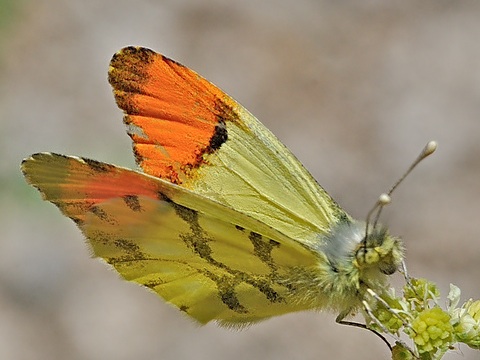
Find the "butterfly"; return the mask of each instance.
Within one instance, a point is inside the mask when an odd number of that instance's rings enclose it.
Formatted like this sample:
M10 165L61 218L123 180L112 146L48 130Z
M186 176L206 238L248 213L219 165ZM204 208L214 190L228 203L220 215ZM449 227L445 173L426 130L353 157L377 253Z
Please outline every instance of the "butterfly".
M72 219L83 233L95 256L102 258L124 278L150 289L166 301L202 324L215 320L221 325L240 327L282 314L306 310L329 310L339 313L338 321L360 308L367 290L381 293L390 275L398 269L404 257L404 247L400 239L390 235L385 227L354 220L339 206L285 146L247 110L221 90L190 69L149 49L138 47L126 47L114 55L110 63L108 78L118 106L123 110L127 131L132 140L136 162L142 171L137 171L85 158L49 153L37 153L24 160L21 167L26 180L40 191L44 198L57 206L64 215Z

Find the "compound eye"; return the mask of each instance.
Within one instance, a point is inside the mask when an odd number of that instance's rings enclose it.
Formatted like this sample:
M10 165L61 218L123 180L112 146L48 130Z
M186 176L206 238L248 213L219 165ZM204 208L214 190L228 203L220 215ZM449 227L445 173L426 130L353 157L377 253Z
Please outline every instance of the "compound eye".
M397 265L390 263L380 263L379 266L381 272L386 275L391 275L396 272L398 268Z

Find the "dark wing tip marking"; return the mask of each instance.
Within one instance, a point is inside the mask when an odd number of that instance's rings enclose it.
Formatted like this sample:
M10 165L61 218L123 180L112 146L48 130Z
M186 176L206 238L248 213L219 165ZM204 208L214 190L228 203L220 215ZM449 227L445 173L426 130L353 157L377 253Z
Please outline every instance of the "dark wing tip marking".
M184 65L166 56L162 55L160 55L165 63L172 64L173 64L180 67L185 68L187 68Z
M151 63L154 62L157 55L154 51L146 48L130 46L120 50L114 54L110 62L110 67L108 73L108 80L112 87L116 101L118 106L128 114L136 115L138 111L132 98L132 94L139 94L143 93L144 82L152 75L148 75L148 68Z
M132 144L132 147L134 155L135 160L137 164L141 164L144 160L144 158L139 152L137 149L135 144Z
M128 125L130 121L128 115L138 115L140 112L135 102L132 98L131 92L137 93L140 89L131 87L127 89L125 87L120 90L114 90L114 95L117 106L121 109L127 114L124 118L124 123ZM111 82L113 87L115 85Z
M112 165L107 164L94 160L82 157L81 160L82 160L93 170L97 172L108 172L114 168Z
M158 55L152 50L144 47L128 46L120 50L111 57L110 66L114 68L124 68L132 66L135 70L139 64L141 65L148 64L154 61L154 57Z

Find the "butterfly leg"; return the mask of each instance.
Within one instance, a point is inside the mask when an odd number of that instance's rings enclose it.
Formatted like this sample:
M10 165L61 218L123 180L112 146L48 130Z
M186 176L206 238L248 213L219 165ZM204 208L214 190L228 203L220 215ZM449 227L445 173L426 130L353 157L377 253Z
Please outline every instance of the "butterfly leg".
M368 316L384 333L388 334L394 338L396 342L400 344L404 348L408 350L414 357L416 355L405 342L398 336L387 329L378 319L374 314L367 301L363 300L362 302L364 307L364 310ZM394 316L401 320L404 327L409 327L410 325L403 320L399 315L398 311L390 307L387 302L383 299L375 292L372 289L368 288L367 293L384 306L386 310L390 312ZM370 330L375 333L379 336L386 342L387 342L385 338L377 332L367 327ZM405 269L405 275L406 273L406 267Z
M372 332L376 335L383 340L390 350L391 351L392 351L392 347L385 337L381 334L375 330L368 327L365 324L354 322L344 320L346 316L350 315L350 310L349 310L341 312L338 316L337 315L336 321L338 324L356 327L368 330ZM384 326L380 324L382 328Z

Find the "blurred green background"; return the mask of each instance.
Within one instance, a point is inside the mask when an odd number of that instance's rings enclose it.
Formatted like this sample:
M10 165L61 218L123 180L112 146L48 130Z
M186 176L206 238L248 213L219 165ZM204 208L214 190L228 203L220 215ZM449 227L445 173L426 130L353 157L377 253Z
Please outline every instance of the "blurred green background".
M240 101L288 145L327 190L353 216L363 220L379 194L390 187L429 139L439 140L439 151L414 172L395 194L383 220L394 234L402 236L408 248L407 264L412 275L426 277L440 284L445 296L451 281L462 289L464 298L480 298L480 185L480 1L357 1L297 0L259 1L127 0L81 1L53 0L0 1L0 201L0 359L260 359L377 359L389 357L385 344L367 332L334 324L335 314L298 313L272 319L240 332L219 328L213 324L200 328L152 294L124 281L98 261L91 260L79 230L52 205L41 201L38 193L24 182L19 169L21 159L35 152L48 151L84 156L133 168L130 144L106 79L109 58L126 44L148 46L196 70ZM478 359L478 354L463 346L447 358Z

